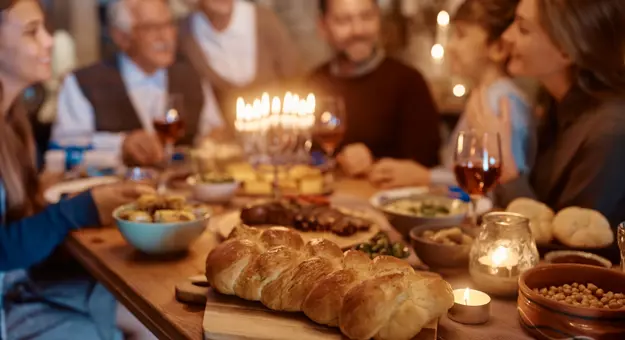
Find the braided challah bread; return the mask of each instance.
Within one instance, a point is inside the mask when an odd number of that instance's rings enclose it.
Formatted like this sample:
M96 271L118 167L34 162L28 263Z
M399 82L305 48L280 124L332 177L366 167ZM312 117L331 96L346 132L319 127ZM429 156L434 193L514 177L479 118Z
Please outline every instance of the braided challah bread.
M223 294L235 295L247 300L260 301L271 310L297 312L302 311L311 319L317 323L340 328L344 335L352 339L411 339L418 334L425 325L444 314L453 304L453 293L448 283L441 279L417 274L406 261L388 256L381 256L372 261L365 253L352 250L343 253L337 245L327 240L313 240L305 244L298 233L288 228L274 227L261 230L242 225L236 227L225 242L213 249L207 258L206 269L207 280L214 289Z

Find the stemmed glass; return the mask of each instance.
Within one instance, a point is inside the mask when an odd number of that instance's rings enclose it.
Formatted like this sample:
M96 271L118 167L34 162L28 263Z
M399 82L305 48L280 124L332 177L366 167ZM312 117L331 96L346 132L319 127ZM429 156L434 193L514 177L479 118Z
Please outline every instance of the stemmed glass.
M346 132L346 114L345 105L343 99L338 97L322 97L317 99L315 111L315 122L312 131L312 139L319 144L329 159L328 167L332 170L335 166L335 162L333 158L337 148L343 140Z
M182 95L174 94L170 94L167 98L165 108L162 113L153 120L153 126L160 140L164 147L164 151L165 161L164 170L161 174L159 179L157 188L158 192L162 194L166 189L166 184L168 180L167 175L167 169L171 166L173 159L175 145L178 140L185 135L185 125L182 116L184 108Z
M168 96L166 103L165 109L162 114L156 117L153 122L154 128L160 140L164 147L164 152L167 165L170 165L173 157L175 144L178 140L184 136L185 130L184 120L182 118L182 114L184 109L182 95L174 94Z
M471 201L469 217L473 225L477 227L477 203L481 197L485 196L497 183L501 175L501 154L500 137L498 133L479 132L474 130L460 132L457 138L454 159L454 168L455 176L460 187L466 191L471 197Z

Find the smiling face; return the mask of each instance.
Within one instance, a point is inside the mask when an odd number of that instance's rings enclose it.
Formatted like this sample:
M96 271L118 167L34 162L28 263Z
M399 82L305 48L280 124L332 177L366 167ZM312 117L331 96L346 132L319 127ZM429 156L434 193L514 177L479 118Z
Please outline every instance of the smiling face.
M546 79L554 75L566 72L571 68L572 63L566 54L560 50L560 48L553 43L545 29L541 26L538 6L538 2L543 0L521 0L519 7L517 9L517 18L513 24L504 35L505 41L510 44L512 50L510 62L508 66L510 73L516 76L522 76L531 77L540 80Z
M375 1L371 0L330 0L328 3L327 13L321 17L319 24L322 34L337 52L348 60L354 63L361 63L368 60L372 55L380 40L380 18L379 9Z
M29 85L47 80L52 76L51 65L52 38L45 28L43 12L36 0L19 0L10 8L1 14L0 35L0 72L20 83Z
M174 62L176 47L176 38L177 32L172 14L166 2L162 0L140 0L131 4L130 8L132 19L132 27L130 32L122 32L116 29L114 33L114 38L119 47L146 71L151 71L169 66Z

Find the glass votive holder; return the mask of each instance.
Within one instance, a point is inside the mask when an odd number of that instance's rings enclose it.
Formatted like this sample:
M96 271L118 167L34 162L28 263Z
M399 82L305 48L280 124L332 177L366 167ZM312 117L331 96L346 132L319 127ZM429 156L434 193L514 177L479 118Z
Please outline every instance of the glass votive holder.
M529 226L529 220L523 216L518 214L502 212L496 212L484 215L481 230L472 247L469 266L470 274L476 286L480 290L492 295L504 297L516 296L518 290L518 279L523 272L536 266L539 261L539 254Z

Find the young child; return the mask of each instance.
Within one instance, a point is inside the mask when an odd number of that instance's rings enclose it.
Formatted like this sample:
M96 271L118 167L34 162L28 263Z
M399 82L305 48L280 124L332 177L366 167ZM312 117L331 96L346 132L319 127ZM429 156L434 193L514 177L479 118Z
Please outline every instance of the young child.
M454 184L456 179L451 171L457 134L461 131L473 129L484 129L488 124L489 114L500 112L499 106L502 99L507 98L511 108L510 117L513 127L513 136L512 147L514 151L514 158L522 171L529 171L534 155L535 132L532 107L523 93L507 74L507 64L510 56L508 48L501 37L513 22L519 0L466 0L458 9L452 19L453 29L447 50L451 63L452 72L468 81L473 88L467 103L466 109L449 141L444 154L442 167L434 169L427 169L415 162L391 160L382 160L375 166L370 175L370 181L383 187L440 184Z

